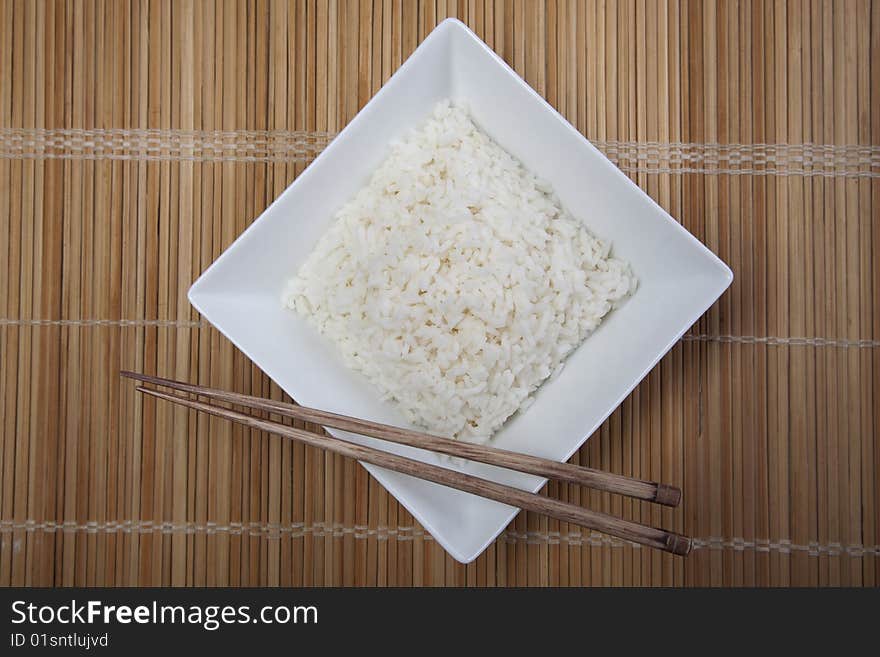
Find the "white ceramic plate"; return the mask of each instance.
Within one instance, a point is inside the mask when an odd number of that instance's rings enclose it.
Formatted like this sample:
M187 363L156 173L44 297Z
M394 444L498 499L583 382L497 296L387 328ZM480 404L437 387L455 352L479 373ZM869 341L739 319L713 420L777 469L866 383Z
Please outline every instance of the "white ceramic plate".
M191 304L300 404L403 426L404 420L361 376L345 368L329 343L280 301L283 288L328 227L336 210L362 187L389 152L389 142L426 120L436 102L445 98L466 100L475 121L496 141L552 186L565 206L597 235L612 241L614 252L631 263L641 283L635 295L621 308L611 313L594 334L570 356L560 377L542 387L528 411L511 419L495 437L496 446L566 461L732 281L732 271L629 180L462 23L450 18L439 25L377 94L321 154L194 284L188 293ZM516 515L518 509L374 467L365 466L416 518L457 561L473 561ZM479 464L456 466L471 473L537 492L546 480ZM448 460L414 449L333 431L336 435L450 467Z

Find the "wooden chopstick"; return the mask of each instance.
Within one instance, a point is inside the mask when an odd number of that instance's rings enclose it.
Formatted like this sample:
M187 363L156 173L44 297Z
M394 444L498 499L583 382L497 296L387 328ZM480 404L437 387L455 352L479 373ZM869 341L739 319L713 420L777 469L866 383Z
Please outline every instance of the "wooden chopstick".
M633 478L492 447L462 442L379 423L320 410L172 380L123 370L122 375L129 378L251 408L262 410L305 421L398 443L477 461L518 471L582 485L607 492L616 493L673 507L677 506L681 499L681 491L677 487Z
M342 440L305 431L217 406L138 386L140 392L258 429L300 441L308 445L328 450L345 456L513 506L529 510L561 520L599 531L619 538L679 555L687 555L691 548L691 540L687 537L594 511L449 469L425 463Z

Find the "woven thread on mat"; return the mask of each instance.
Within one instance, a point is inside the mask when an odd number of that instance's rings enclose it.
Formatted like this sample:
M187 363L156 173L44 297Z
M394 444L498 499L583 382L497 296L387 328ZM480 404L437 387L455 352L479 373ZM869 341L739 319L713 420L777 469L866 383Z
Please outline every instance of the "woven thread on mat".
M152 327L207 328L211 326L208 322L200 320L173 320L151 319L26 319L0 318L0 326L55 327Z
M682 337L683 341L715 342L745 344L760 344L790 346L803 346L849 348L875 348L880 347L880 341L868 339L857 339L853 340L816 337L795 337L761 336L714 335L700 334L686 334Z
M247 162L274 161L285 162L308 161L320 153L333 138L336 133L305 131L210 131L159 129L32 129L5 128L0 130L0 158L19 159L141 160L148 161L234 161Z
M335 136L333 132L236 130L212 131L161 129L44 129L2 128L0 132L0 159L140 160L157 161L306 162L317 156ZM798 144L727 144L709 143L613 141L596 140L591 142L623 170L629 173L802 176L880 178L880 148L868 145Z
M785 346L802 346L848 348L880 348L880 340L862 339L841 339L818 337L747 336L695 334L688 333L681 337L683 341L713 342L744 344L761 344ZM49 327L151 327L174 328L210 328L211 324L202 320L122 319L30 319L0 318L0 326Z
M92 521L84 523L28 520L24 522L0 521L0 535L21 532L110 534L168 534L243 535L270 539L315 537L320 538L337 538L352 536L357 539L367 539L407 541L417 540L432 541L431 536L418 527L408 526L371 528L364 526L347 527L340 524L316 523L309 525L302 523L280 524L254 523L183 523L140 521ZM848 556L853 557L880 556L880 546L844 545L838 543L822 544L811 542L805 545L792 543L788 538L778 540L710 537L693 539L694 549L792 553L805 553L810 556ZM606 547L641 546L593 532L586 533L578 532L565 533L555 532L517 532L509 530L500 535L499 540L511 543L544 544L566 544L572 546Z

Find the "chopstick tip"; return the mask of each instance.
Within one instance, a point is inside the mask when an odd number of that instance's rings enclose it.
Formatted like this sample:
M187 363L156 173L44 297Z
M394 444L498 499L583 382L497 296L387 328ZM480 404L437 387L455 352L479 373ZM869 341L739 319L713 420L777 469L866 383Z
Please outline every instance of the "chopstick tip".
M658 483L654 500L656 503L672 507L676 507L680 504L682 495L681 490L677 487L665 484L659 484Z
M147 375L137 372L129 370L120 370L120 374L122 377L144 382L149 381L151 377Z
M122 377L131 379L145 383L151 383L155 385L165 385L165 380L161 379L161 378L145 374L128 370L120 370L120 374Z
M137 385L134 391L157 398L163 399L174 402L182 403L184 404L189 401L163 392L146 387L142 385Z
M681 556L687 556L690 552L692 548L692 540L688 537L676 534L670 534L667 541L669 552Z

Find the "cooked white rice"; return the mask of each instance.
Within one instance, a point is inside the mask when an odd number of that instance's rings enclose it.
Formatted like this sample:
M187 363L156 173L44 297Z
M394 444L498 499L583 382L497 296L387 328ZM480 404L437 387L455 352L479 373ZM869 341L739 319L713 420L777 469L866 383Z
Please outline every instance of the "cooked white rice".
M565 211L550 189L476 127L465 110L443 101L428 122L398 143L367 185L339 211L331 228L320 240L284 293L284 303L304 316L338 348L346 364L369 380L413 422L438 435L485 441L513 414L530 403L532 393L562 366L564 358L596 328L607 313L635 289L636 282L627 263L610 256L610 245L597 239Z

